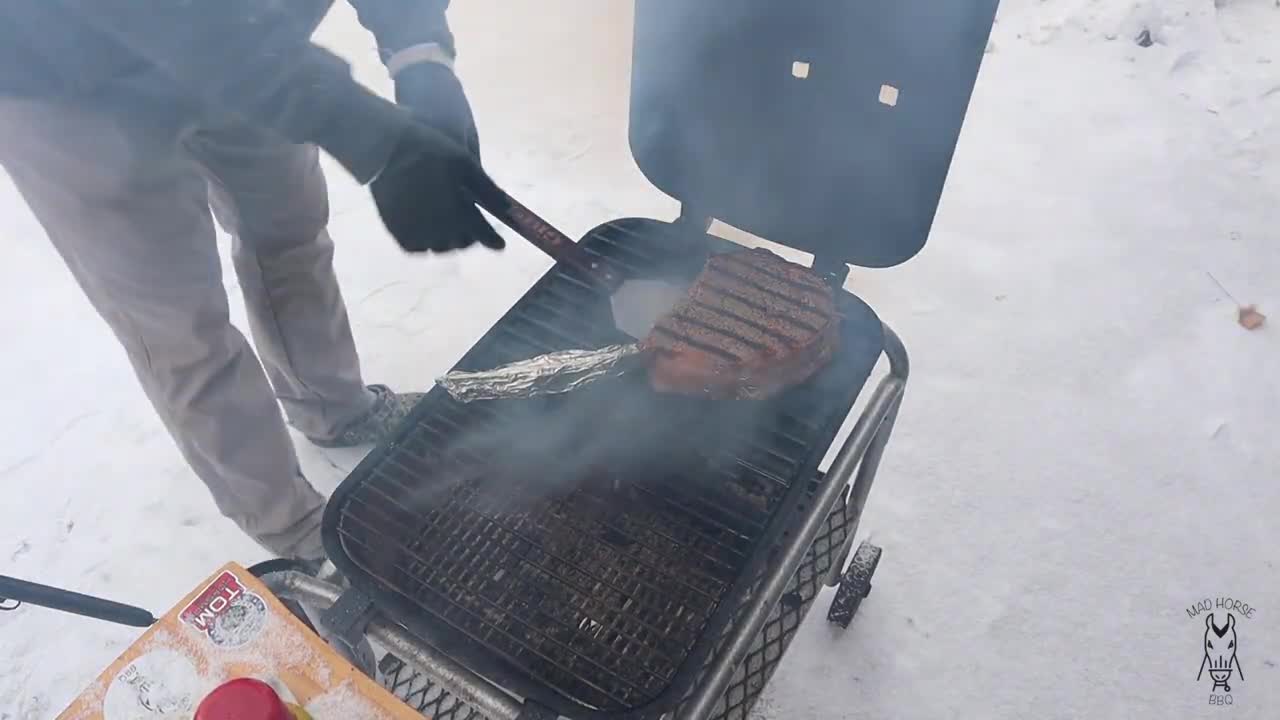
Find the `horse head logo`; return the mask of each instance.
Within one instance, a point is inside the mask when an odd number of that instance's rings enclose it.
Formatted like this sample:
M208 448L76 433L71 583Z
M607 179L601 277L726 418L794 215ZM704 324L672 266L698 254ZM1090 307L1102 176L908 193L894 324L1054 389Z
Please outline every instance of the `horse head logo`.
M1204 656L1197 680L1201 679L1206 668L1214 682L1213 691L1221 690L1229 693L1231 689L1228 683L1233 671L1237 673L1240 680L1244 681L1243 674L1236 655L1237 647L1236 618L1228 612L1225 624L1220 626L1215 623L1214 614L1210 613L1205 620L1206 628L1204 638Z

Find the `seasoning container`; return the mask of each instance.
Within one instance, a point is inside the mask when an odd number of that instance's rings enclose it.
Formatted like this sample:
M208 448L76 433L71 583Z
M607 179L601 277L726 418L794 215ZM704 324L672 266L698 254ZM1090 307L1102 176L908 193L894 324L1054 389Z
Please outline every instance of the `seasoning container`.
M237 678L222 684L205 697L196 710L193 720L314 720L301 708L283 701L273 688L265 682L251 678Z

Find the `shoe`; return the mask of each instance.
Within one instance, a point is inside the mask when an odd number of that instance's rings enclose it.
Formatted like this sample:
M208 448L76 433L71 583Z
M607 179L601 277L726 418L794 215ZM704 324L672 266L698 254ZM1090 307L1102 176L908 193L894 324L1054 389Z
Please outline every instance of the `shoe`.
M365 415L350 424L332 438L307 437L311 443L323 448L344 448L370 444L376 444L391 434L422 398L425 393L395 393L384 385L371 385L367 388L376 395L373 406Z

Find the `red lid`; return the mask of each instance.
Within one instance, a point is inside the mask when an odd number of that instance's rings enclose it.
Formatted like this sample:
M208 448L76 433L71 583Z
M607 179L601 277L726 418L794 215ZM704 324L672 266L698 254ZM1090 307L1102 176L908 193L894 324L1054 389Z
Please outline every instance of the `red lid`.
M294 720L293 716L276 692L267 683L251 678L237 678L223 684L210 693L200 704L195 713L194 720Z

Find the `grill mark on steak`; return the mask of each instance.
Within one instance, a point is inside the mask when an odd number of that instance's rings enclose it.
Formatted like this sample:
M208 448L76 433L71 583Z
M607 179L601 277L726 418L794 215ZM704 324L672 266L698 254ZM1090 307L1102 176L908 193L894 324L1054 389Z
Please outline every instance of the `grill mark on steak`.
M802 338L807 335L820 332L822 328L793 313L787 318L788 322L783 325L775 326L768 323L776 314L768 305L737 293L732 290L707 283L691 295L692 301L701 302L702 296L709 296L716 302L708 304L715 305L742 318L746 321L762 324L770 331L785 333L789 338L798 335ZM815 312L805 310L805 314L816 316Z
M770 252L760 249L755 249L742 252L725 253L711 257L707 263L713 266L727 264L736 266L746 271L758 273L795 287L811 290L826 290L828 285L809 268L793 263Z
M780 264L789 262L781 259L777 259L771 254L766 254L753 251L749 254L729 253L718 255L714 259L735 264L744 269L761 273L781 282L811 291L824 289L825 285L819 279L806 275L798 277L787 273L788 266ZM774 262L773 267L763 262L753 263L749 261L748 257L755 259L767 258L769 262Z
M723 286L715 282L713 278L707 277L703 285L705 289L722 294L758 311L771 315L775 315L779 312L758 299L751 298L736 292L736 288ZM788 319L792 322L815 333L822 331L822 321L826 317L816 309L801 305L797 305L793 302L792 307L808 317L817 318L817 321L809 321L792 313Z
M734 355L734 361L741 362L756 356L773 354L774 350L769 346L728 331L709 323L704 319L677 315L662 323L662 327L669 332L684 339L692 340L702 345L718 348Z
M692 299L691 304L712 314L743 324L760 333L778 340L790 347L795 347L799 340L779 330L771 327L764 323L753 320L726 308L718 307L700 300Z
M679 349L678 345L683 344L693 349L734 361L741 361L742 358L726 348L702 342L662 325L657 325L651 331L653 335L662 336L667 340L669 344L654 344L654 349L667 354L673 354Z
M751 336L735 328L731 327L731 323L717 323L711 318L704 318L694 314L679 313L672 319L686 324L712 332L720 334L746 345L756 350L768 351L773 349L767 338L763 339ZM730 322L737 319L729 316Z
M708 266L707 271L712 274L718 274L730 279L733 283L749 287L766 294L794 307L803 310L809 310L813 308L815 303L809 302L772 287L756 279L735 273L725 268ZM806 287L805 290L813 292L814 288Z

